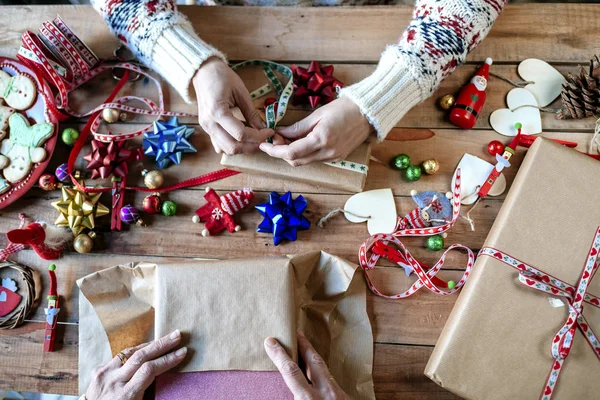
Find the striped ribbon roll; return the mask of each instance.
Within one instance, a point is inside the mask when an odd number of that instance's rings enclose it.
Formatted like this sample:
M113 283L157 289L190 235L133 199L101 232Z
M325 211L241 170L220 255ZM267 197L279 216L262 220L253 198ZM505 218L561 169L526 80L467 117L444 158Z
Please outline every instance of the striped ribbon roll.
M453 226L460 214L461 173L460 169L456 169L453 192L453 216L450 222L441 226L399 230L391 234L378 234L368 238L359 248L359 264L363 268L368 285L371 291L379 296L390 299L400 299L408 297L424 287L436 294L443 295L453 294L463 286L470 273L474 263L475 257L471 249L461 244L453 244L444 252L436 264L428 270L424 268L422 264L413 257L401 241L400 237L413 236L429 236L445 232ZM397 264L409 271L414 271L418 278L412 286L404 292L392 295L386 295L375 286L369 274L375 267L381 255L371 250L379 242L386 245L393 244L397 246L402 256L402 261L398 261ZM456 285L448 291L440 289L432 279L440 270L445 262L446 254L456 249L463 249L467 254L468 258L465 270L462 277Z
M568 313L566 322L553 337L551 345L551 354L554 359L540 397L541 400L550 400L555 392L557 383L565 362L572 348L575 332L577 327L581 330L595 355L600 359L600 343L590 324L586 320L582 314L583 302L600 309L600 298L587 292L590 283L598 269L598 254L600 250L600 226L596 231L581 274L577 285L573 286L501 251L491 247L485 247L480 250L479 256L491 257L519 271L518 281L528 287L550 295L564 298L568 305Z

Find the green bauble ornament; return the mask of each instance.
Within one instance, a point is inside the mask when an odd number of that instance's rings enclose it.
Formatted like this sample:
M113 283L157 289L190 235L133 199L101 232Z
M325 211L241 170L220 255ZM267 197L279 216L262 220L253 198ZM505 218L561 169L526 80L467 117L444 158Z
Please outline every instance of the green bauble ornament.
M405 169L410 166L410 158L408 155L404 154L398 154L393 160L393 166L397 169L401 170Z
M431 250L434 251L439 251L443 249L444 247L444 240L442 236L438 235L434 235L429 237L426 239L426 247Z
M174 201L168 200L162 204L162 206L161 210L163 215L168 216L174 216L177 212L178 207L176 203Z
M420 179L422 174L422 171L420 166L416 165L411 165L406 168L405 173L406 178L410 181L416 181Z
M74 145L79 137L79 133L76 129L72 128L67 128L63 130L61 137L62 141L67 145L70 146Z

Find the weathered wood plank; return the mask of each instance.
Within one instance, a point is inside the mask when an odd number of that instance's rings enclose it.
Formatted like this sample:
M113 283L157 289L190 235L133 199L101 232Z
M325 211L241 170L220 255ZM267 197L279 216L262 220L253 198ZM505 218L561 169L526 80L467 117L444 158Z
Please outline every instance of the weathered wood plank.
M201 236L202 226L192 223L193 211L204 202L201 191L180 190L168 194L168 198L177 202L179 206L178 215L168 218L161 215L143 216L148 227L126 226L122 232L109 232L109 217L102 217L97 220L98 231L105 237L100 241L94 253L133 255L138 258L152 256L223 258L256 257L274 255L299 254L311 251L323 250L355 262L360 244L369 236L365 224L352 224L340 216L332 220L323 228L315 227L317 220L333 209L343 206L349 196L340 195L306 194L309 205L305 214L312 224L310 230L298 232L298 241L273 246L272 235L254 231L262 219L257 211L248 209L235 215L243 231L232 234L226 232L218 236L205 238ZM23 212L38 219L53 222L59 213L49 204L60 197L60 192L40 193L39 189L34 189L19 201L19 205L3 210L0 222L0 233L18 226L18 213ZM472 232L467 222L461 219L449 233L447 243L458 241L475 249L480 247L501 205L501 201L490 199L476 208L472 215L476 223L476 231ZM436 261L440 254L424 249L422 238L412 237L405 240L414 256L427 263ZM396 197L397 211L403 215L415 208L412 198ZM139 205L144 197L138 193L132 197L128 196L126 202ZM255 204L267 201L268 192L257 192ZM453 255L445 265L449 267L462 268L462 263L455 260ZM0 243L5 244L5 238L1 238ZM103 204L109 204L109 200L105 199ZM100 249L103 242L106 249Z
M57 351L50 353L42 353L43 335L43 323L29 323L18 330L6 332L0 330L0 343L4 354L0 359L0 389L9 390L76 395L78 391L77 383L78 333L78 325L59 325L59 336L57 336ZM432 347L408 346L385 344L375 344L375 352L373 374L377 399L397 399L401 395L403 399L433 398L438 399L453 399L457 398L436 385L423 375L425 365L432 351Z
M415 164L430 158L436 158L440 164L440 170L436 175L424 176L417 182L408 182L400 172L385 165L371 161L365 190L377 189L390 187L397 196L409 196L412 189L419 191L430 190L446 191L450 189L450 182L455 169L464 153L470 153L495 164L494 159L486 152L487 144L492 140L499 140L507 143L510 139L488 130L473 131L441 129L411 129L395 128L383 143L374 145L372 156L386 164L400 153L407 153ZM209 139L198 126L190 141L199 151L192 155L184 155L182 163L176 166L172 165L164 170L166 184L172 184L220 169L220 156L214 152ZM345 193L341 191L308 184L271 178L265 175L242 174L211 183L211 187L221 190L234 190L244 187L250 187L258 191L292 191L296 193ZM579 143L577 150L587 152L588 144L592 134L588 132L550 132L541 135L545 137L569 140ZM144 169L157 169L151 158L130 165L129 185L143 185L140 172ZM511 160L512 167L503 171L510 186L526 152L526 148L519 147L517 153ZM52 173L57 166L67 160L69 150L60 143L47 170ZM75 168L85 171L87 163L81 158L90 151L88 146L81 153ZM122 132L134 128L128 124L115 124L110 127L115 132ZM87 184L110 185L110 180L96 181L89 180ZM141 145L141 138L130 140L130 147ZM200 202L201 195L196 196ZM73 127L80 128L80 124Z
M300 61L317 60L376 62L385 45L395 43L410 21L412 6L360 7L305 8L300 11L294 8L214 7L181 7L182 12L188 16L203 39L219 48L233 60L256 58ZM600 52L600 46L593 35L581 35L580 32L598 32L600 24L596 17L599 7L593 4L529 4L523 5L507 6L487 38L471 55L469 59L480 61L489 56L499 61L512 62L531 57L558 62L586 62L592 54ZM58 12L82 39L86 42L102 57L109 56L116 43L98 15L88 6L61 6L31 7L5 7L3 26L8 27L0 34L1 56L14 55L20 42L20 36L24 30L37 28L42 21L53 18Z

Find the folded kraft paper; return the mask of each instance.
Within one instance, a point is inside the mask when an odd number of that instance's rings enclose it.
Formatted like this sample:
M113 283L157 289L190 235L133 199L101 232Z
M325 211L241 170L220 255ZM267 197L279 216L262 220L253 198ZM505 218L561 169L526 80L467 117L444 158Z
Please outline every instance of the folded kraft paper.
M80 279L80 351L79 382L80 392L84 392L90 381L93 368L106 362L122 350L178 329L182 330L183 342L188 348L188 356L176 372L182 384L192 379L189 375L205 371L212 371L199 378L204 382L223 382L215 371L230 371L230 377L241 371L261 371L261 377L276 390L282 389L280 375L266 373L277 370L264 352L263 341L268 335L277 338L296 360L296 330L301 329L327 363L337 382L354 399L374 399L372 375L373 339L366 307L366 286L360 270L348 262L323 252L316 252L298 256L220 261L194 261L156 265L144 263L112 267ZM184 393L160 380L157 384L157 398L169 398L164 393ZM239 379L250 376L244 373Z

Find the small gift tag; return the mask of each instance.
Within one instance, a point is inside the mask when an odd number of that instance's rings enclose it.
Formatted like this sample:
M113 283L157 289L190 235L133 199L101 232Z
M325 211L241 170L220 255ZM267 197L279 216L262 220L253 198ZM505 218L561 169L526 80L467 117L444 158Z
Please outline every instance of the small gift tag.
M349 198L344 207L344 215L350 221L356 223L361 223L367 221L367 227L370 234L373 235L380 233L389 234L394 232L397 222L397 213L393 194L391 189L378 189L359 193Z

